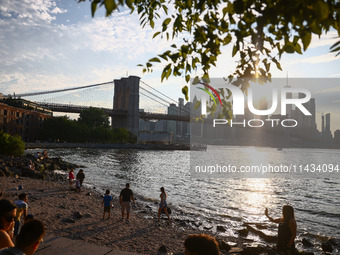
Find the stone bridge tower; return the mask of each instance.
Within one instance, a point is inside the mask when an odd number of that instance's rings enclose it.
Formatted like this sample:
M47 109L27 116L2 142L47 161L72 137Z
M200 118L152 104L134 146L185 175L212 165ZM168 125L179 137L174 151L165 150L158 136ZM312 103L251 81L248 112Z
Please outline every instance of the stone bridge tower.
M134 76L130 76L126 78L122 78L118 80L114 80L115 87L114 90L114 94L113 109L119 110L123 110L127 111L127 114L123 116L112 116L112 128L126 128L135 135L138 135L139 125L139 87L140 77Z

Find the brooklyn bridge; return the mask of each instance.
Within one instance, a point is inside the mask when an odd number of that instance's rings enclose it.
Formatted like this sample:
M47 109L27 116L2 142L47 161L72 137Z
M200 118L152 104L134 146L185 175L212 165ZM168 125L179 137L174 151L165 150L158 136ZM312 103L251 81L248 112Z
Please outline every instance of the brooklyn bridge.
M140 119L147 120L169 120L189 122L190 118L190 107L179 104L180 110L176 113L165 113L146 111L140 108L141 102L148 100L154 105L158 105L164 112L164 108L179 103L175 100L149 85L136 76L130 76L102 83L88 85L62 89L25 93L15 93L4 97L28 99L36 103L40 107L49 109L54 112L71 113L79 113L83 110L91 107L95 107L101 109L111 117L113 128L125 128L135 134L139 132ZM104 95L97 92L101 90L104 91ZM106 107L111 104L113 107Z

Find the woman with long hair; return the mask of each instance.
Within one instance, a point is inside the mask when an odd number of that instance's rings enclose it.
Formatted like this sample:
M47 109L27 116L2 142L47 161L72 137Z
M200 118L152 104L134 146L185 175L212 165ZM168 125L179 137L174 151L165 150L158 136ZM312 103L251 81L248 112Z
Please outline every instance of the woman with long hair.
M162 212L163 211L166 215L168 218L169 221L170 219L170 217L167 210L167 203L166 201L167 195L165 191L164 187L161 187L160 192L161 190L160 198L161 200L159 205L158 216L158 221L160 220L160 216Z
M288 205L284 205L282 209L282 217L277 219L274 219L268 215L268 211L267 207L265 210L265 214L270 221L279 224L278 231L277 251L278 251L280 255L290 255L295 253L295 245L294 241L296 236L297 222L296 224L294 213L294 209L292 206Z
M12 241L14 228L14 221L16 217L16 213L17 207L10 201L6 199L1 199L0 202L0 249L8 247L14 247L14 245Z

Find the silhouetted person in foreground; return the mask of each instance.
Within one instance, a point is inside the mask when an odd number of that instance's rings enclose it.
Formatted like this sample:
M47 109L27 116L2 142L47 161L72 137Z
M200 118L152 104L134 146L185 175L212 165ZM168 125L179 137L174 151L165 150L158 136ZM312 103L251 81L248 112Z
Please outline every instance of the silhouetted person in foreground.
M6 248L1 250L0 251L0 255L17 255L21 254L30 255L34 254L37 249L42 241L45 234L45 230L44 226L42 222L36 219L32 219L23 225L21 230L19 234L16 239L16 243L15 247Z
M189 235L186 239L184 243L185 249L185 255L219 255L219 246L215 238L212 237L208 235Z
M5 199L1 199L0 202L0 249L10 247L14 247L12 240L14 232L14 221L16 217L16 215L17 207L9 200Z
M280 218L274 219L268 215L268 211L267 207L265 210L265 214L271 222L277 223L279 224L278 231L277 251L278 251L280 255L288 255L295 254L295 245L294 241L296 236L296 233L297 225L295 220L294 211L293 207L289 205L284 205L282 211L282 217Z

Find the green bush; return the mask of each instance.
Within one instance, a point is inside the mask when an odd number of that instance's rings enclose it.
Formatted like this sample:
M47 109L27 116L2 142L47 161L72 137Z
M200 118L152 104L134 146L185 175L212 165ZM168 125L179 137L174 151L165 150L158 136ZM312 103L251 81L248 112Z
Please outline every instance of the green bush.
M21 137L17 135L13 136L2 131L1 129L0 134L0 154L9 155L23 155L25 147L25 143L22 141Z

